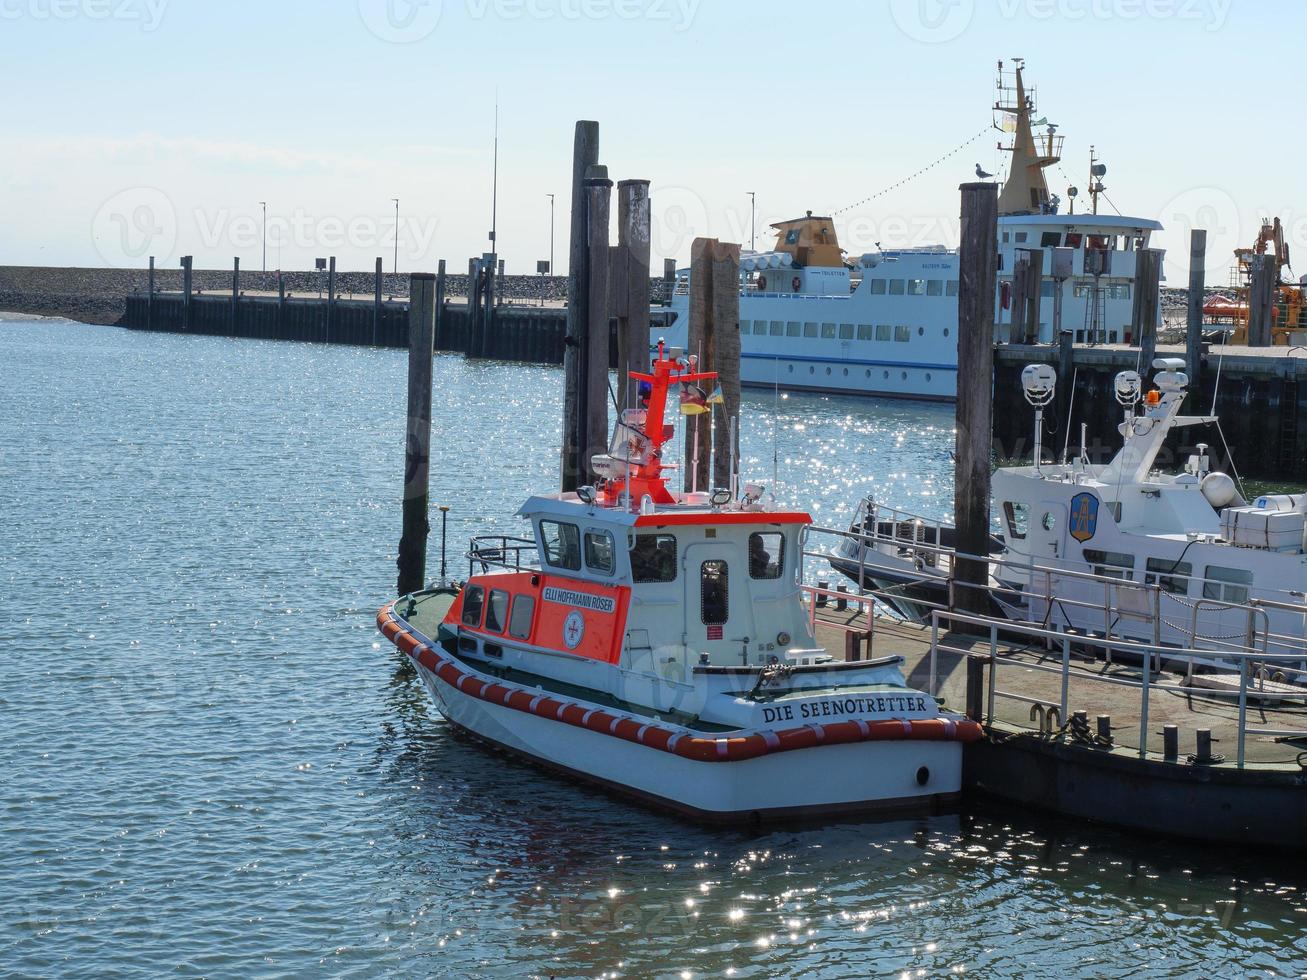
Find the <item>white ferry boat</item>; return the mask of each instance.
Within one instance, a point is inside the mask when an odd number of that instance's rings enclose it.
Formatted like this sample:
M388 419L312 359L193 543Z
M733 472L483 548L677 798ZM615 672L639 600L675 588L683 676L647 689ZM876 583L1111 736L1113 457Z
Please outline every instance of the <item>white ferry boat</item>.
M745 254L741 262L741 381L749 386L945 400L956 399L958 254L943 246L890 249L850 258L840 246L831 216L807 215L772 225L778 237L771 252ZM1074 331L1078 342L1127 342L1132 321L1136 249L1147 248L1162 224L1149 218L1097 214L1105 167L1091 158L1090 194L1093 214L1060 214L1061 200L1049 192L1043 170L1060 162L1063 138L1052 123L1037 137L1033 130L1034 98L1027 92L1020 62L1010 74L999 65L999 99L994 108L1012 132L1012 166L999 198L999 281L996 296L996 343L1011 339L1013 271L1022 250L1040 250L1043 276L1037 328L1032 325L1027 335L1043 344L1056 340L1055 307L1060 305L1060 328ZM654 330L674 347L683 347L687 336L689 269L678 271L670 312ZM1068 188L1073 207L1078 190Z
M900 656L839 662L818 647L800 596L801 541L808 514L762 506L763 489L751 486L681 494L667 487L661 451L675 431L663 421L670 391L715 379L686 358L668 359L661 350L649 373L632 373L645 394L643 406L623 412L608 453L595 458L595 469L608 475L598 486L530 497L518 513L530 523L530 538L492 537L473 544L474 573L456 594L436 589L401 598L380 610L379 628L410 659L447 721L494 745L567 773L705 820L726 821L870 810L930 809L960 793L962 745L983 735L977 723L942 709L936 699L906 684Z

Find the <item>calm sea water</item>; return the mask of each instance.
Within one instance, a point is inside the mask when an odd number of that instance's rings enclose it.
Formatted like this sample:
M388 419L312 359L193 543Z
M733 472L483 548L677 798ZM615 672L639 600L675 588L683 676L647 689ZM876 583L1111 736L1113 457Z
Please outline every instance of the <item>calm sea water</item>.
M1281 853L1188 847L988 808L928 819L747 832L703 829L555 779L454 736L374 626L374 611L393 591L403 442L404 353L144 334L64 322L0 322L0 914L0 974L338 975L804 977L904 976L1301 975L1307 968L1307 870ZM951 410L940 406L791 396L773 414L771 393L749 394L744 436L751 468L768 484L776 445L784 497L837 524L866 491L945 515L949 505ZM554 484L561 381L559 370L438 359L433 498L451 505L451 541L477 529L519 529L511 514L525 493Z

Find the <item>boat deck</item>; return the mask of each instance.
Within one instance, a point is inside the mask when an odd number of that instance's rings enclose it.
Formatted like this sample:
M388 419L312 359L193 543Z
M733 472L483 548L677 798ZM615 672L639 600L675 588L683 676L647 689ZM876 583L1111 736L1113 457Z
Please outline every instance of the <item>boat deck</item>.
M1162 725L1175 724L1179 729L1179 765L1189 765L1189 756L1196 751L1196 729L1210 729L1214 743L1212 753L1224 757L1221 768L1235 768L1238 724L1237 698L1182 686L1182 674L1155 674L1149 700L1148 758L1162 760ZM1088 711L1091 736L1097 733L1096 716L1111 716L1113 747L1109 751L1139 756L1141 690L1102 682L1102 677L1138 681L1142 672L1137 665L1107 663L1074 653L1067 697L1068 714L1077 710ZM1003 728L1038 733L1039 723L1031 720L1032 704L1003 695L1012 694L1057 706L1061 699L1061 653L998 637L998 695L994 701L994 715ZM902 656L910 687L929 688L931 627L875 616L870 647L862 656ZM989 656L989 638L941 631L937 657L938 691L952 710L963 711L966 705L966 654L957 651L969 650ZM1307 767L1307 738L1283 740L1271 736L1247 734L1245 747L1247 768L1298 771ZM868 617L851 602L847 611L837 611L832 605L817 611L817 640L830 651L843 659L848 627L866 631ZM1250 696L1247 706L1247 727L1307 731L1307 704L1260 704ZM1076 741L1068 731L1046 737L1073 745ZM1040 671L1036 665L1058 668L1056 673Z

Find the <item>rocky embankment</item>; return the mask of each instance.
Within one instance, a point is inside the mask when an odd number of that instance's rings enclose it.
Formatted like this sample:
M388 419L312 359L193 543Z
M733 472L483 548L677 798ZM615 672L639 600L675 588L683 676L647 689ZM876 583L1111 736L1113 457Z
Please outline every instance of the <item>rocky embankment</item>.
M147 292L149 275L145 270L0 266L0 311L35 314L103 324L117 324L124 315L127 295ZM525 302L562 301L566 294L566 277L508 276L499 281L499 293L505 300ZM372 298L374 287L374 272L337 272L338 294L343 298ZM294 296L315 296L326 289L326 272L283 272L286 289ZM232 286L232 270L193 270L193 288L196 292L230 294ZM277 274L242 270L240 282L242 293L277 293ZM182 270L170 268L156 270L156 291L173 292L182 290ZM409 274L383 274L383 295L387 297L407 297ZM460 297L467 294L468 278L465 273L447 276L447 296ZM661 294L661 280L652 279L651 298Z

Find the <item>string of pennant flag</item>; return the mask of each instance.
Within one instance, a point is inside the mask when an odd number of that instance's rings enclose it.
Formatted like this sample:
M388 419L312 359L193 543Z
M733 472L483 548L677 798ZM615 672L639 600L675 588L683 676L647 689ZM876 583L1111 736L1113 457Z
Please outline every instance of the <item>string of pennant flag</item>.
M830 214L835 215L859 207L877 199L897 189L933 169L961 151L991 130L991 126L986 126L969 138L929 164L910 175L855 203L834 210Z

